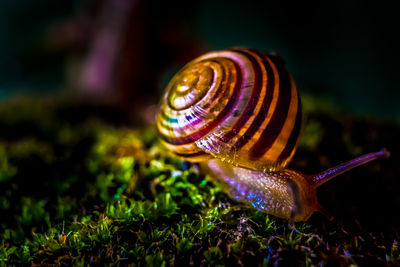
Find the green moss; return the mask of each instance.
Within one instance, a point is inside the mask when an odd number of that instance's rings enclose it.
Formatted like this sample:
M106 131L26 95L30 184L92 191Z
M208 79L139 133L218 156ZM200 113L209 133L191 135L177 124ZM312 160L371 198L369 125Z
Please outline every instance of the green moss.
M50 217L48 212L46 212L45 207L45 200L40 200L36 201L32 199L24 197L23 196L21 203L22 210L21 211L21 215L17 217L17 222L24 226L28 226L36 223L41 222L45 223L46 225L50 225Z
M366 217L348 212L333 223L316 214L309 222L296 224L293 230L285 221L270 216L232 200L219 189L207 175L183 167L182 162L163 149L152 126L132 129L103 120L99 115L84 120L86 112L74 114L70 112L71 104L44 102L40 105L33 101L14 102L0 110L0 213L0 266L24 264L83 265L145 265L149 266L194 265L271 265L275 264L310 265L334 263L343 265L373 263L398 265L400 261L395 215L386 217L387 228L373 228L374 217ZM372 149L372 144L385 141L391 143L400 127L395 123L374 122L364 131L369 133L375 128L375 135L369 134L365 141L350 130L357 127L348 123L356 118L343 116L339 119L307 97L304 103L306 124L303 139L292 165L301 170L315 170L337 162L336 152L341 149L347 153L340 159ZM345 202L335 210L335 205L346 195L353 206L357 204L350 193L338 191L344 188L354 188L354 184L339 184L336 189L325 190L325 195L333 201L327 203L336 216L340 216ZM394 178L399 172L392 164L382 168L367 168L358 172L360 177L384 175L384 181L395 188ZM355 216L362 221L362 225L353 221ZM369 190L359 183L358 190ZM329 197L330 192L340 198ZM337 139L325 140L335 135Z

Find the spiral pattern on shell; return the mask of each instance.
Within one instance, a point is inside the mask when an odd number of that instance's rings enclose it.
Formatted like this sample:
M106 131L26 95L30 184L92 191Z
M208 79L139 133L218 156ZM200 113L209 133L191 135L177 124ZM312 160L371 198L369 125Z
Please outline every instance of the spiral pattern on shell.
M157 127L162 139L167 147L177 155L189 161L200 161L208 159L212 156L234 165L257 170L274 170L285 167L295 152L301 125L301 110L299 96L294 81L285 68L281 59L253 49L238 48L233 49L211 52L197 58L185 65L171 80L162 99L157 117Z

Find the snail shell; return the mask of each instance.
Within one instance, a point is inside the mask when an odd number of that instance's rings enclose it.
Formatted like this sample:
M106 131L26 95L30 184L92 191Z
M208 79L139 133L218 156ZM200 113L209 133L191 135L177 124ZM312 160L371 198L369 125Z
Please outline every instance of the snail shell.
M237 48L233 49L208 53L195 59L182 68L172 79L166 89L165 95L161 102L157 120L157 127L162 139L168 148L176 154L188 161L198 162L214 157L233 165L248 168L254 170L277 170L285 167L295 152L301 126L301 111L299 97L295 84L291 76L286 70L282 61L278 58L253 49Z

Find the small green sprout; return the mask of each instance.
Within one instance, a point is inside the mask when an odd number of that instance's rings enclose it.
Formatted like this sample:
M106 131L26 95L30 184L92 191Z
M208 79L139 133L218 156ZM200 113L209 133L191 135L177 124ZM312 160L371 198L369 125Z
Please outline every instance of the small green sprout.
M206 251L204 252L204 256L208 264L212 266L223 266L223 255L219 247L215 246L217 247L211 247Z

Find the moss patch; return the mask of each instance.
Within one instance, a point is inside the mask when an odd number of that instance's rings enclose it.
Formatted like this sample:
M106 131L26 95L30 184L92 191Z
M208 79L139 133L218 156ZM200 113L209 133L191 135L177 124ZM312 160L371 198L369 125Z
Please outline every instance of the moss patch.
M306 223L297 223L295 229L288 228L286 221L269 216L232 200L218 189L206 175L197 172L169 154L160 144L152 126L133 127L114 109L48 101L20 100L0 105L0 266L13 264L102 265L140 265L159 266L182 265L259 265L288 264L301 265L324 264L400 264L398 207L399 209L399 169L395 164L399 159L395 151L400 151L397 142L400 127L397 122L352 117L344 113L338 116L328 107L321 108L308 97L305 103L305 119L302 138L291 168L310 173L316 172L363 153L374 151L385 146L394 153L392 158L365 166L324 185L319 192L321 203L336 216L333 222L327 221L322 215L316 214Z

